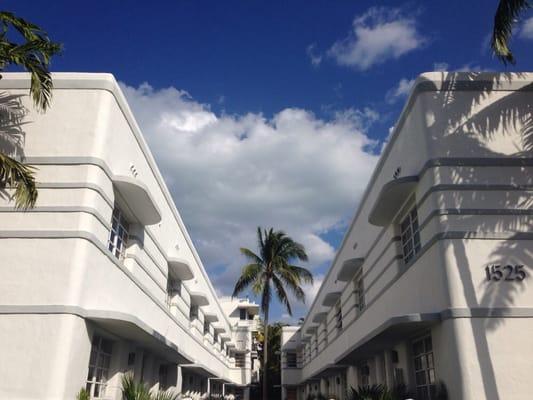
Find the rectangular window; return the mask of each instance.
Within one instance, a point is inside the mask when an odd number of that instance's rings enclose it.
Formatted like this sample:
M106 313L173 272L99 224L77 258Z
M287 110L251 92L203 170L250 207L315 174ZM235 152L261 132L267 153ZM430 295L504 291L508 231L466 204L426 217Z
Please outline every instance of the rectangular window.
M245 353L236 353L235 356L235 367L240 368L244 368L245 366Z
M108 248L114 256L118 259L123 259L128 239L129 224L118 207L115 205L112 216L112 224L108 244Z
M435 377L434 358L432 348L432 341L431 336L426 336L413 342L413 351L414 365L417 399L424 400L435 399L435 392L436 388L435 383Z
M99 336L94 336L92 343L90 356L86 389L89 393L91 398L103 398L105 395L105 391L109 375L109 371L112 349L112 342Z
M239 309L240 313L240 320L246 320L247 318L247 310L245 308L241 308Z
M326 347L328 344L328 337L327 322L324 327L324 331L323 329L324 335L324 341Z
M167 303L170 305L174 297L177 295L181 296L181 292L182 286L181 280L174 278L169 275L167 281Z
M198 311L199 307L197 305L193 304L190 307L190 320L192 321L196 319L198 319Z
M209 327L209 321L205 320L204 322L204 326L203 331L204 335L208 334L209 332L210 325Z
M319 355L318 354L318 339L317 335L318 337L317 333L314 337L314 346L315 356Z
M361 382L363 386L369 386L370 384L370 368L367 364L363 364L359 369L360 374Z
M354 291L355 297L356 307L358 311L359 312L363 311L365 307L365 299L364 286L362 269L359 269L359 270L356 274L353 281L354 283Z
M213 336L213 340L215 344L216 343L218 342L218 333L215 329Z
M401 237L402 246L403 252L403 259L406 264L417 254L418 254L421 248L420 239L417 211L416 206L414 206L400 223Z
M336 305L335 308L336 309L335 314L336 328L340 330L342 329L342 310L340 300L339 300Z
M297 354L293 352L287 352L286 355L286 367L289 368L296 368L297 366Z
M159 380L159 389L162 390L166 390L168 387L168 365L164 364L161 364L159 368L158 376Z

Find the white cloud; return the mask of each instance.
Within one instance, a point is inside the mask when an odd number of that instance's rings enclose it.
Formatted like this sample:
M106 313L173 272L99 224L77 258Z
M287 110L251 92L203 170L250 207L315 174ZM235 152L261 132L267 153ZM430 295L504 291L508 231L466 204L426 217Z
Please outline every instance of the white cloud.
M306 47L306 53L310 60L312 65L316 67L317 67L321 64L323 57L316 49L316 44L313 43Z
M229 294L244 262L239 253L239 247L256 248L256 226L271 227L285 230L290 236L306 245L310 257L309 268L314 269L333 258L334 250L322 237L327 231L344 226L351 215L377 160L377 156L371 152L378 145L366 136L365 130L379 115L371 109L338 111L330 120L322 120L306 110L294 108L283 109L269 120L260 114L252 113L241 115L217 115L206 105L196 102L186 92L173 88L155 90L147 83L136 88L121 85L139 123L200 254L220 294Z
M415 82L415 79L409 79L403 78L399 81L398 85L391 89L386 93L386 98L387 102L391 104L403 98L407 97L411 90Z
M526 19L522 25L521 30L520 28L519 36L526 39L533 39L533 17L529 17L531 18Z
M339 65L350 66L362 70L366 70L374 65L382 63L390 59L396 59L426 44L426 39L418 32L414 18L403 15L400 10L382 7L372 7L365 14L355 17L352 30L346 38L335 43L327 53L334 58Z

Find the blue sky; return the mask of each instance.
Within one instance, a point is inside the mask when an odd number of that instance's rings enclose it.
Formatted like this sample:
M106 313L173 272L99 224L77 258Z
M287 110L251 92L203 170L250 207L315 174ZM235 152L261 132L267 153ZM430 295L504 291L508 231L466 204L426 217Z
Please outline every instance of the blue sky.
M120 81L207 269L221 295L228 295L243 262L238 253L238 246L254 247L256 225L280 227L306 245L318 284L308 288L309 304L338 246L388 134L400 112L414 78L422 72L438 69L459 70L532 70L533 19L529 13L518 26L512 46L518 61L517 66L505 67L492 57L487 44L497 1L309 1L163 1L141 2L95 1L87 3L68 1L43 2L18 0L3 2L3 7L44 27L54 40L64 43L64 54L53 61L53 71L110 72ZM273 309L274 318L286 318L278 304ZM295 316L304 315L305 306L297 306Z

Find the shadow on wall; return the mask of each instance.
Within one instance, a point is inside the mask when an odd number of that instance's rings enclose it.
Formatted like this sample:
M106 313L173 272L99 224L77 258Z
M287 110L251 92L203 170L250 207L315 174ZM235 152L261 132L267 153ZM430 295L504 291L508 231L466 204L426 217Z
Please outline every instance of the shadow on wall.
M22 122L28 111L23 105L21 99L24 95L12 95L5 92L0 92L0 152L18 161L24 161L24 155L25 133L21 127L29 122ZM8 200L11 200L11 197L5 188L0 187L0 198Z
M531 164L533 153L533 103L526 98L526 92L533 92L533 84L528 84L519 90L499 93L494 92L500 83L519 77L523 74L505 73L484 82L476 82L475 90L465 90L463 83L465 77L473 81L481 73L442 73L444 94L436 93L428 102L427 112L441 110L425 117L430 123L430 145L438 143L439 157L473 157L473 161L451 171L435 169L435 179L437 183L448 177L454 184L477 185L469 190L438 192L438 207L453 205L454 209L446 209L443 223L446 231L454 231L455 220L460 230L468 227L467 235L496 239L500 238L488 256L490 265L523 265L525 270L533 265L532 253L524 239L524 233L533 232L532 205L533 175L524 167ZM485 272L479 273L486 265L471 265L466 240L450 240L458 270L447 272L459 277L462 283L462 291L469 308L505 308L514 306L526 283L520 280L495 282L487 279ZM484 319L483 327L476 324L476 319L471 319L471 327L478 358L489 361L480 364L486 400L500 400L493 363L490 356L487 332L496 329L505 323L505 319L496 317ZM488 177L475 168L476 158L523 158L522 166L516 166L512 171L521 171L513 176L507 173L499 177L506 177L498 189L488 186L497 174L495 170ZM421 85L436 91L434 83L428 81ZM533 270L524 271L530 276ZM504 164L494 168L506 168Z

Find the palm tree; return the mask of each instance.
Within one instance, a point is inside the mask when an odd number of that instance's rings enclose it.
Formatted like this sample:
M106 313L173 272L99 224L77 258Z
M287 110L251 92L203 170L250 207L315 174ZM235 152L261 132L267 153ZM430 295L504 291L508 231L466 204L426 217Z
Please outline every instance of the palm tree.
M312 274L307 269L290 263L296 260L307 261L308 257L303 246L289 237L282 231L275 231L271 228L263 231L258 226L257 233L259 255L246 248L240 248L241 253L251 262L244 266L233 291L232 298L250 287L255 295L261 296L261 309L264 317L263 380L263 400L267 400L268 342L269 344L268 333L269 311L273 290L278 299L285 307L288 313L292 316L292 310L285 287L292 293L297 300L305 302L305 294L301 286L302 283L312 284L313 280Z
M0 70L2 71L9 66L14 65L22 68L31 73L30 94L38 111L45 111L50 105L53 85L50 72L48 68L52 57L60 52L61 48L60 44L51 42L44 31L39 27L8 12L0 12ZM25 209L34 206L37 199L37 192L34 175L34 167L28 166L0 151L0 186L15 188L14 197L16 207ZM9 40L16 34L24 40L20 43ZM11 32L14 28L15 32Z
M500 0L497 9L494 19L494 24L491 42L491 47L495 55L505 64L510 63L515 64L515 59L509 47L509 42L511 38L513 28L521 14L531 7L530 0Z

